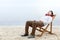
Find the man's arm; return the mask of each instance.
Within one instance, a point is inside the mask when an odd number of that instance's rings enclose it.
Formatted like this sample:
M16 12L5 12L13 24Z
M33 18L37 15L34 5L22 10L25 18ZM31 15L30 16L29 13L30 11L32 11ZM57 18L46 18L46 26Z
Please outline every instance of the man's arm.
M53 21L56 16L56 13L52 18Z

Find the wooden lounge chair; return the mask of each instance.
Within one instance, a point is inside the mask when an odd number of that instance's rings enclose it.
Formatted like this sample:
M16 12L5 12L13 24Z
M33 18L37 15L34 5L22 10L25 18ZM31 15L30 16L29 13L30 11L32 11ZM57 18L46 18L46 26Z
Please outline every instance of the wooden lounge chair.
M42 36L44 32L48 32L50 34L55 34L53 33L52 32L52 23L55 18L56 14L55 16L54 14L52 22L49 24L44 28L43 27L35 30L38 30L36 31L42 32L41 35L37 35L40 36ZM47 30L49 26L50 24L50 31Z

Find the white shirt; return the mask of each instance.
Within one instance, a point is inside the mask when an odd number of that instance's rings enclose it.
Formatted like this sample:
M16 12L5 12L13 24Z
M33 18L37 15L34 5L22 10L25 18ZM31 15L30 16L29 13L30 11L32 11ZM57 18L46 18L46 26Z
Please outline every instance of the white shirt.
M52 22L52 17L50 16L44 16L40 18L41 22L42 20L45 26L46 25Z

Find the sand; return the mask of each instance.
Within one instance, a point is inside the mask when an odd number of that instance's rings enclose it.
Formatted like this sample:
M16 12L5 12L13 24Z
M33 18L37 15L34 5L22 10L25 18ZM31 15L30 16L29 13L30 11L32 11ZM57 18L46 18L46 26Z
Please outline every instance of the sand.
M28 39L28 37L21 37L22 34L24 34L24 27L22 26L14 26L16 27L12 26L7 27L9 26L6 27L5 25L4 27L0 26L0 40L60 40L60 27L59 26L55 27L53 27L53 33L57 34L56 35L52 35L47 33L44 33L42 37L39 37L35 36L35 38ZM40 34L40 32L36 31L36 35ZM30 28L29 30L31 30Z

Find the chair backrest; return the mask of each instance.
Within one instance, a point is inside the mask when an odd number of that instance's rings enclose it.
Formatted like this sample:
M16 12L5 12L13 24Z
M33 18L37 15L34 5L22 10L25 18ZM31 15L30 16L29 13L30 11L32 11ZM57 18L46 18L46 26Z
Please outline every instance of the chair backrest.
M55 19L56 15L57 14L55 14L52 19L53 21Z

